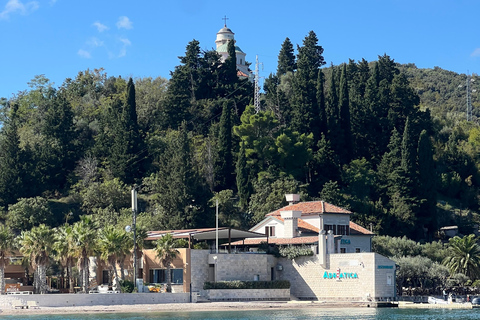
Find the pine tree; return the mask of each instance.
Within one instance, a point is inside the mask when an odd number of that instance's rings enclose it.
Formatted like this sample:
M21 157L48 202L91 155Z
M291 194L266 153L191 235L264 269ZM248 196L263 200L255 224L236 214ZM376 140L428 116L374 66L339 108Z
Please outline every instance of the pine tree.
M295 58L293 46L288 36L283 43L280 51L278 57L277 73L277 77L280 77L288 72L295 72L296 68Z

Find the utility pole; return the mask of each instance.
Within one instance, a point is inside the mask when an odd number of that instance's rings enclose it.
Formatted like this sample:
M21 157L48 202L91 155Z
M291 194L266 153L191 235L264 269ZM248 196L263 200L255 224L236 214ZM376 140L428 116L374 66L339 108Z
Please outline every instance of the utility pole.
M134 243L133 252L133 263L134 275L133 279L134 285L134 291L137 286L136 284L137 274L137 253L136 232L136 216L138 208L137 205L137 191L134 186L131 191L132 205L132 211L133 219L132 223L133 227L133 239Z

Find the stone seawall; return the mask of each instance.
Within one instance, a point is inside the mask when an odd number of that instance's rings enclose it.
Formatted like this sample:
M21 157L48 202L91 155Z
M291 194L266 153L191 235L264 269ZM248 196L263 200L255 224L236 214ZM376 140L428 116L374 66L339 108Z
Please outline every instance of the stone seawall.
M212 289L210 290L205 290L206 297L211 301L286 301L290 300L290 289Z
M125 305L148 304L181 303L186 303L190 302L190 293L121 293L117 294L48 294L42 295L38 294L30 295L10 295L0 296L0 307L9 307L12 300L19 300L25 303L28 301L36 301L40 307L66 307L81 306L104 305Z

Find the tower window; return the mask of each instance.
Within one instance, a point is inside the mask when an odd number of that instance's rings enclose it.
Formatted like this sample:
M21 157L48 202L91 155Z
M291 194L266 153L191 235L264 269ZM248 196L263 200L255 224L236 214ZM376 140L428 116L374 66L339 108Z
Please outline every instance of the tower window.
M240 59L240 65L242 65L242 59Z

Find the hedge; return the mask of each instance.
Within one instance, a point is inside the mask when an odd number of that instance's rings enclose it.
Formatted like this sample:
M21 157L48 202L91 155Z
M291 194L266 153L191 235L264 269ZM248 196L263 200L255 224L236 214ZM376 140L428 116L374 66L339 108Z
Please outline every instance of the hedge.
M274 281L231 281L209 282L205 282L203 288L204 290L217 289L290 289L290 282L287 280L276 280Z

